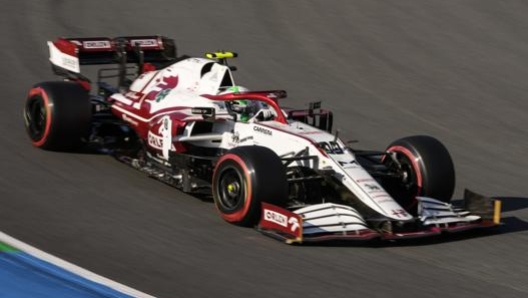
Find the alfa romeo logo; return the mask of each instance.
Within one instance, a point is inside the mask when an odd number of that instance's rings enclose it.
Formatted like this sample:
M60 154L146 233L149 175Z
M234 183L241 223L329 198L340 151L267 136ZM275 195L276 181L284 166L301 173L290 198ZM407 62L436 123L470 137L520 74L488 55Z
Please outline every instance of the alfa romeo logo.
M172 89L165 89L161 91L156 95L155 100L155 101L159 103L162 99L163 100Z

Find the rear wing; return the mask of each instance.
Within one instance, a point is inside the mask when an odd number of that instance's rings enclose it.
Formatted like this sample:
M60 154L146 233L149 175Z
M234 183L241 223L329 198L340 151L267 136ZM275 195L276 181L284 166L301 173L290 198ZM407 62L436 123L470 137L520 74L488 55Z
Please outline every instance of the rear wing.
M65 70L76 73L80 73L80 65L120 64L131 63L137 63L141 68L144 62L155 63L164 63L172 61L176 59L176 47L173 40L162 36L126 36L128 37L107 38L103 37L99 38L59 38L55 41L48 41L48 45L50 54L50 59L55 71Z

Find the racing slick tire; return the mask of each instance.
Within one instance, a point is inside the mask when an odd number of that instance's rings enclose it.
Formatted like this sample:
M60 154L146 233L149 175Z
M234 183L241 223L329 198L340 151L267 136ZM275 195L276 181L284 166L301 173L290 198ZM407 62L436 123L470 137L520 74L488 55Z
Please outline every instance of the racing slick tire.
M39 83L31 88L28 95L24 111L24 116L26 131L33 145L46 150L59 151L70 151L78 147L81 143L81 137L87 133L90 127L92 110L88 92L76 82L61 81Z
M243 226L253 226L257 224L261 215L261 203L265 202L280 206L284 205L288 195L288 184L285 169L280 158L271 150L265 147L257 146L242 146L230 150L218 160L213 175L212 191L215 204L223 219L231 223Z
M397 160L401 166L400 172L402 178L398 182L389 184L387 190L407 211L413 214L417 213L417 203L416 196L421 196L430 197L445 202L450 202L452 196L455 188L455 172L453 163L450 155L444 144L431 136L408 136L398 140L389 145L386 151L394 153Z

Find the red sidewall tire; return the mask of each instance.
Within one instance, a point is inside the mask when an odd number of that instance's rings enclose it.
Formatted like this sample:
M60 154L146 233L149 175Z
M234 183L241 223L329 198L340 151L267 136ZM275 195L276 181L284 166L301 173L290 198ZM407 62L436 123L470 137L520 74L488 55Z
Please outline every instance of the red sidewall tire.
M242 146L230 150L218 160L213 174L212 191L215 204L223 219L231 223L243 226L253 226L257 224L261 215L261 204L265 202L279 206L285 206L288 198L288 185L285 168L280 158L271 149L259 146Z
M29 91L28 98L35 100L38 100L38 96L42 100L46 111L45 129L44 132L40 138L36 140L31 140L33 145L37 147L41 147L45 144L49 134L51 128L52 116L53 110L50 104L49 97L43 89L39 87L35 87Z
M92 106L88 91L77 83L66 81L53 81L40 83L31 88L28 94L24 111L24 117L26 129L33 145L41 149L59 151L71 151L77 149L83 143L82 138L87 136L91 127L92 115Z
M237 223L242 221L247 216L250 209L253 198L251 189L252 189L251 179L248 168L244 161L237 155L228 153L220 158L217 164L228 164L228 167L230 162L235 163L231 166L235 168L238 166L238 170L241 171L240 175L243 175L244 180L245 196L243 199L243 207L237 210L231 211L226 210L217 204L215 205L220 213L222 218L228 222L233 223ZM214 172L213 177L215 177L218 175L222 175L221 171L225 169L225 167L217 167ZM218 187L216 179L214 179L213 189Z
M453 163L450 155L447 149L441 142L434 138L429 136L411 136L393 142L387 149L388 152L394 152L402 158L402 162L407 163L410 167L411 172L408 176L412 181L415 186L414 193L407 193L405 197L396 198L400 204L412 213L416 206L416 196L421 196L430 197L445 202L449 202L454 192L455 186L455 172Z

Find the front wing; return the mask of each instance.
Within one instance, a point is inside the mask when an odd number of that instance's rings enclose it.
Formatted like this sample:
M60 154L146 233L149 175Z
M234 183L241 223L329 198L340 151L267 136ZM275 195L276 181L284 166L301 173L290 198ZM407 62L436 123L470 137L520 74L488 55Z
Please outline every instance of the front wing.
M390 240L429 237L447 233L456 233L470 230L495 227L500 225L500 201L482 196L466 191L464 202L464 208L430 198L418 197L418 214L412 222L398 223L387 220L373 228L372 222L364 219L358 211L349 206L330 203L316 204L291 211L266 203L262 203L262 216L257 229L264 234L289 244L332 241L353 241Z

